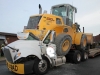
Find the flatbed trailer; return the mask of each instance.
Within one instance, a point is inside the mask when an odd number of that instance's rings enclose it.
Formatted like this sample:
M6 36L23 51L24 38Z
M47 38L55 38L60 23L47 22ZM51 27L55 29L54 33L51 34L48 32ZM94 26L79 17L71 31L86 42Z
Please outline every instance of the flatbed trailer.
M95 49L90 49L89 52L89 57L94 57L98 55L100 55L100 48L93 48Z

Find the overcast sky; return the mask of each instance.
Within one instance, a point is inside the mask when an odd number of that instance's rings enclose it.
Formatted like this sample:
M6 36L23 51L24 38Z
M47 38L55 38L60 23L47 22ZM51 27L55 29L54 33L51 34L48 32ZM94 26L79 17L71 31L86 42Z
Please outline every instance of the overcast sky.
M23 31L24 26L26 26L28 22L29 16L36 14L38 14L39 10L38 8L38 4L41 4L43 9L43 10L47 10L49 14L51 6L53 5L65 3L72 4L77 8L76 20L75 21L81 25L81 30L84 25L85 29L85 32L92 33L94 34L92 35L98 35L100 32L100 0L0 0L0 32L4 32L15 33L22 31Z

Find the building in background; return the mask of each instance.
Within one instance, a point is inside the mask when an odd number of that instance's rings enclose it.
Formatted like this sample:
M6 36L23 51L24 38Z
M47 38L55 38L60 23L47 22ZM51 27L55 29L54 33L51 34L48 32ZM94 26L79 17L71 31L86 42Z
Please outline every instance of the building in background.
M96 36L94 36L94 42L96 43L100 43L100 34Z
M12 33L0 32L0 45L4 43L5 42L8 44L19 39L17 39L17 34Z

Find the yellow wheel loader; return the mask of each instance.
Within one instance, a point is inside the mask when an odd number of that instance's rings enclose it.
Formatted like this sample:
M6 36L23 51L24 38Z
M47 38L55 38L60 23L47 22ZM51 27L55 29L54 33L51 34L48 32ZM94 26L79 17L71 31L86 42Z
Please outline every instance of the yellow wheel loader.
M55 41L52 43L56 44L57 49L56 51L58 56L65 55L66 57L69 56L67 57L74 56L70 59L73 59L73 62L77 63L81 61L82 60L86 60L88 57L88 49L90 44L92 44L93 40L93 34L91 33L85 33L81 32L80 27L81 26L77 23L73 23L75 22L75 13L77 13L77 9L73 6L69 4L58 4L60 5L55 5L51 7L51 13L49 14L46 13L46 10L43 14L42 12L42 8L40 4L39 7L40 10L38 11L40 11L38 15L31 16L29 20L28 24L24 30L23 32L30 32L37 36L41 41L44 37L44 36L48 30L52 30L55 31L56 36L55 37ZM73 55L70 55L71 54Z
M47 14L46 11L42 14L42 9L40 5L39 4L40 11L38 15L31 16L28 23L27 27L25 27L24 31L20 33L17 34L17 36L19 40L13 42L4 47L3 50L5 56L8 69L13 72L19 74L26 74L33 73L33 72L37 75L42 75L46 73L50 67L57 66L59 66L66 63L66 59L71 61L75 63L79 63L81 60L84 61L88 59L88 53L89 45L91 45L93 41L93 34L85 33L81 32L80 28L80 25L76 23L73 23L74 18L77 11L76 8L69 4L62 4L58 5L52 6L51 10L51 14Z

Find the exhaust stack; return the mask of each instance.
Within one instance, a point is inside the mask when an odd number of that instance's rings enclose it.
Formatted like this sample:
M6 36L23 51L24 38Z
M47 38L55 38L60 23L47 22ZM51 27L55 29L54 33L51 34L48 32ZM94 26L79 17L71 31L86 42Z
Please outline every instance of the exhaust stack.
M42 14L42 8L40 4L39 5L39 14Z
M83 34L84 32L84 26L83 28Z

